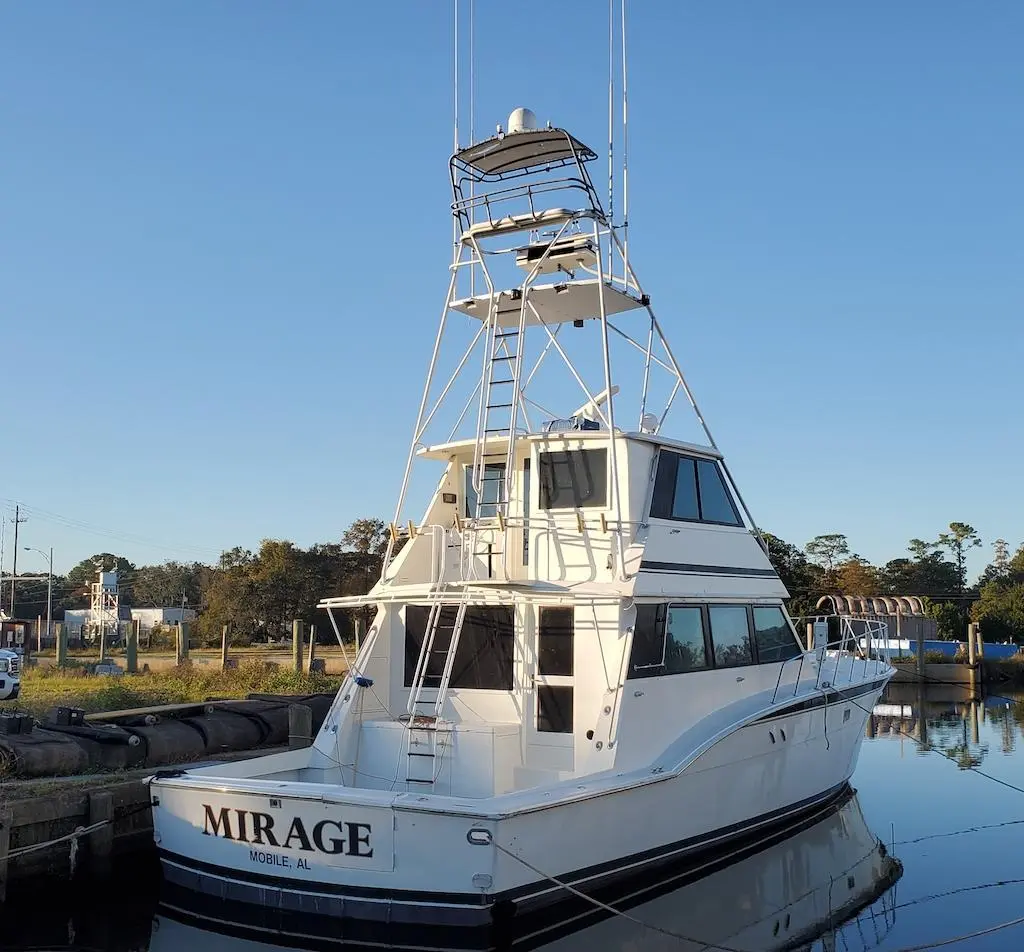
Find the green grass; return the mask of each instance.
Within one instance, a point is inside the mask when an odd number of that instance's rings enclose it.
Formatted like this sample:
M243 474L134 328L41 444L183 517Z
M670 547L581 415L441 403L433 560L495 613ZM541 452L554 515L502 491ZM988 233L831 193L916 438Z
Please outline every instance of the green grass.
M0 708L21 709L40 717L55 706L72 706L92 713L163 704L193 702L214 698L240 698L252 693L300 695L336 691L342 680L339 676L297 674L289 669L270 666L258 660L251 660L230 671L194 666L188 663L169 670L135 675L111 676L88 675L82 667L30 667L23 672L21 694L17 702L0 702Z

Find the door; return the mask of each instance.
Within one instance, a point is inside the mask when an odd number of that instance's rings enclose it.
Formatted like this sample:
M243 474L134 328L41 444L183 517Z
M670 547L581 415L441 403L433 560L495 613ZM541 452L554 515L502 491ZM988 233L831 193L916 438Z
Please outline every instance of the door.
M526 750L526 766L549 770L572 770L574 766L574 609L570 607L543 606L535 610L535 649L529 676L525 714Z

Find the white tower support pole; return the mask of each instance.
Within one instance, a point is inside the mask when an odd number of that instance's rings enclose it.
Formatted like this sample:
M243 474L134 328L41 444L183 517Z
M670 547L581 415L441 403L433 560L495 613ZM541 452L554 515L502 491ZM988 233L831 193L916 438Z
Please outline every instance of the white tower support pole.
M615 523L617 579L625 580L624 547L622 537L622 517L619 484L620 473L617 465L616 438L614 415L614 401L605 295L605 279L601 262L599 228L599 223L594 221L594 238L597 249L596 264L598 271L598 294L605 393L607 394L607 409L606 414L609 433L609 457L612 479L612 505Z

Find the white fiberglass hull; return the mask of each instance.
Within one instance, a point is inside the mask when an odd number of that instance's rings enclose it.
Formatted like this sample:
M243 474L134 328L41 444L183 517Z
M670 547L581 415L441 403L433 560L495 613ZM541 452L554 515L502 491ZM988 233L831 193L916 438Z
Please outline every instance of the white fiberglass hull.
M738 845L677 876L668 876L621 891L614 898L617 909L628 910L628 917L610 916L583 903L567 913L553 930L522 931L515 928L500 937L500 946L538 947L561 952L599 948L628 950L652 944L673 949L707 949L768 950L809 946L821 935L844 933L841 941L855 948L860 926L849 923L866 909L873 936L892 927L895 914L890 889L902 873L902 866L868 828L855 796L843 797L838 805L821 809L765 839ZM284 952L274 939L250 921L235 922L221 917L200 916L198 929L190 910L166 901L150 944L151 952L188 948L196 952ZM308 928L299 923L290 941L309 935ZM258 947L248 939L261 938ZM422 948L422 934L415 945Z
M194 775L153 781L155 831L167 881L218 905L250 909L271 928L290 932L289 917L325 917L333 922L327 934L359 939L366 929L434 926L486 930L515 916L539 915L570 896L550 875L592 894L628 878L690 861L741 838L760 835L841 794L853 771L868 716L888 677L862 685L826 706L805 700L787 710L769 712L722 739L678 774L650 776L601 792L592 784L569 782L516 795L514 806L503 799L468 801L322 785L262 782L260 790Z

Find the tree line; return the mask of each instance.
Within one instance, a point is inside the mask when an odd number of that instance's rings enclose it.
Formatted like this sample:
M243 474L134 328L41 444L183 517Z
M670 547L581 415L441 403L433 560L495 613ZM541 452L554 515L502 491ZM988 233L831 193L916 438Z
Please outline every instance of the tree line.
M102 551L53 581L54 617L59 620L65 609L89 607L89 585L95 580L98 567L119 572L121 604L131 607L185 607L197 610L196 634L206 642L218 640L222 624L230 623L236 640L243 643L266 636L277 637L297 618L316 625L328 637L326 618L315 607L323 596L364 594L378 579L388 531L383 520L366 518L354 521L337 542L318 543L305 549L285 540L264 540L256 552L239 547L223 552L216 565L173 561L139 567L121 555ZM1013 551L1003 538L993 541L991 559L977 580L968 579L967 554L983 544L976 530L966 523L954 522L934 540L910 539L905 554L876 566L851 550L848 537L841 533L821 534L800 547L763 531L770 559L790 593L789 611L794 615L814 614L816 601L825 594L869 595L916 595L924 597L943 637L962 640L968 621L979 621L986 639L1024 643L1024 544ZM46 611L46 575L17 583L15 617L34 618Z
M976 581L968 579L967 553L984 545L977 531L967 523L953 522L932 541L915 538L908 541L906 554L876 566L851 550L847 535L839 533L822 534L799 547L763 531L771 561L790 593L790 613L796 615L815 614L815 605L822 595L835 594L866 596L891 595L923 596L927 610L936 620L940 637L962 641L969 621L980 622L983 637L989 640L1024 643L1024 543L1011 554L1009 542L1000 538L991 543L991 559Z
M139 566L117 553L101 552L79 562L65 575L53 577L53 618L61 620L65 610L90 607L90 588L100 570L118 572L120 605L130 608L191 608L199 614L192 632L201 643L219 643L222 625L231 624L233 642L244 644L285 633L295 618L317 626L322 639L335 640L325 614L315 606L326 595L352 595L366 593L379 578L387 537L386 523L377 519L359 519L352 523L337 542L318 543L304 549L286 540L263 540L257 552L239 547L223 552L216 565L175 561ZM47 578L44 574L17 581L14 616L25 620L46 614ZM9 588L3 592L3 605L9 610ZM339 625L351 626L351 618L339 618Z

